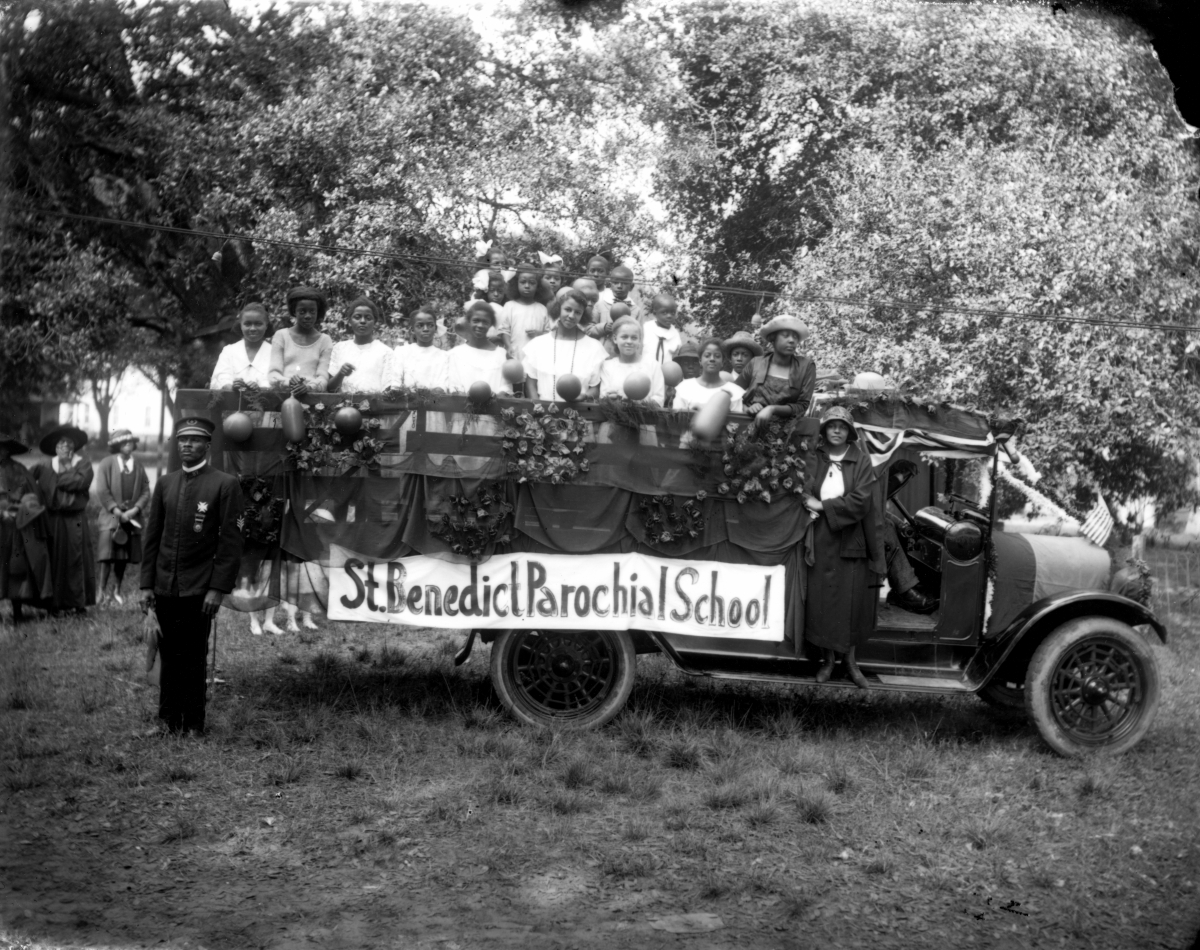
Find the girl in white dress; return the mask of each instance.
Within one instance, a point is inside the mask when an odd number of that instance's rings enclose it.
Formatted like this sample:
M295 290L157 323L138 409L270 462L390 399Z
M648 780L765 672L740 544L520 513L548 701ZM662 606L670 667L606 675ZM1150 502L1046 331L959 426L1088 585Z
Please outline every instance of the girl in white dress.
M725 391L731 395L731 412L741 412L744 390L735 383L723 381L721 371L724 364L724 353L722 341L714 337L703 340L700 348L701 376L691 379L685 379L676 387L673 408L682 411L698 409L707 404L718 392Z
M245 305L238 316L243 339L226 346L222 349L209 384L209 390L232 390L236 384L240 388L246 384L253 384L264 390L269 386L271 347L264 342L270 331L270 322L264 304L253 302Z
M495 326L489 336L503 342L510 358L522 360L527 342L546 332L550 323L546 302L553 299L541 282L541 271L532 264L521 264L507 286L507 301L503 304Z
M489 302L480 300L472 302L466 314L468 334L466 344L448 351L448 371L450 391L458 393L466 393L474 382L481 381L487 382L494 394L502 393L511 394L511 387L502 374L502 369L507 357L505 351L488 338L488 332L494 324L495 315Z
M384 390L392 349L375 338L376 325L380 315L378 307L367 298L357 298L347 307L346 318L354 338L334 344L330 360L329 392L364 393L377 393Z
M601 367L608 356L603 345L585 334L579 323L587 311L588 300L579 290L569 289L561 292L549 309L550 319L557 322L552 331L528 342L523 360L529 397L536 400L563 401L557 390L558 379L567 375L575 375L582 384L581 398L595 400L599 389Z
M665 382L660 365L655 361L643 361L642 356L642 324L636 318L626 316L613 323L612 336L619 355L608 359L602 364L599 397L619 396L623 397L625 380L634 373L642 373L650 379L650 393L643 402L661 408L665 400Z

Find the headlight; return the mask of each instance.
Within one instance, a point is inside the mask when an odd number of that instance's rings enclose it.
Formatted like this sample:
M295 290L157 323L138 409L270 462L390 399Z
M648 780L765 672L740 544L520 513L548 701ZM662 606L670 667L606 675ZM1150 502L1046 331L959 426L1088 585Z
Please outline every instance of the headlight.
M944 541L945 550L954 559L958 561L970 561L977 557L983 550L983 532L980 526L968 521L958 521L947 530Z

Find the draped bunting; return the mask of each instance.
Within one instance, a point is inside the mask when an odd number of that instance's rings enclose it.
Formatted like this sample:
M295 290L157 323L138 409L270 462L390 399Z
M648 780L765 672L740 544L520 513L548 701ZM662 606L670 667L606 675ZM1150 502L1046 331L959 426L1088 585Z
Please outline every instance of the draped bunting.
M277 547L248 546L238 589L225 600L234 609L248 610L284 600L307 609L326 609L331 544L388 561L419 554L463 562L433 530L450 510L449 497L474 496L482 484L499 485L513 510L511 528L484 555L512 552L579 554L638 552L661 557L785 566L789 639L802 642L804 569L799 551L810 519L797 493L777 494L769 504L714 495L723 478L721 446L699 450L689 432L689 413L638 413L639 426L622 425L596 405L577 405L580 415L591 423L585 455L590 464L567 484L516 481L510 476L495 415L503 408L530 409L526 400L494 399L484 410L455 395L391 400L376 395L356 396L382 424L373 434L383 446L372 467L352 460L331 470L299 471L290 457L277 414L281 393L262 393L263 410L250 413L256 427L247 441L235 444L226 440L219 424L211 448L212 464L237 475L265 477L285 504ZM995 448L985 420L975 414L946 410L940 416L941 429L913 427L935 421L908 405L883 412L878 405L851 407L876 465L884 465L901 446L939 452L991 453ZM649 541L639 503L647 495L672 495L679 502L694 498L703 515L703 529L665 544ZM217 422L238 408L237 394L182 391L176 396L181 413L208 414ZM818 420L798 419L794 439L808 438L810 467ZM340 396L312 395L302 398L309 405L336 403ZM732 416L731 421L747 424L748 417Z

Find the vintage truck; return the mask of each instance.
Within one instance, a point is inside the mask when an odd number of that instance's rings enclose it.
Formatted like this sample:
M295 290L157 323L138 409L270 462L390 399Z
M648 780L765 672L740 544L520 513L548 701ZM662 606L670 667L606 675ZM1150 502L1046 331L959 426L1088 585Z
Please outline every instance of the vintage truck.
M468 631L457 661L466 659L477 637L491 644L491 675L498 698L517 720L536 726L596 727L615 717L631 694L639 654L659 652L689 675L813 686L820 659L803 641L804 539L809 520L797 492L816 443L817 419L799 419L788 429L757 430L746 416L730 416L721 438L706 443L691 435L688 415L617 401L573 404L398 391L366 396L305 395L302 432L294 404L288 434L282 425L280 395L183 391L178 407L226 421L213 444L213 462L241 477L248 496L246 570L227 606L245 610L284 600L343 619ZM1110 554L1084 539L1006 533L995 517L995 493L983 500L961 486L971 467L995 474L1007 435L981 414L947 406L919 406L895 394L843 395L861 432L871 435L884 504L924 589L940 599L937 611L918 615L889 605L880 586L874 636L857 656L871 689L976 695L995 706L1025 710L1047 745L1062 755L1126 751L1147 734L1160 701L1160 675L1151 639L1166 641L1166 629L1147 606L1110 590ZM855 688L834 678L828 688Z

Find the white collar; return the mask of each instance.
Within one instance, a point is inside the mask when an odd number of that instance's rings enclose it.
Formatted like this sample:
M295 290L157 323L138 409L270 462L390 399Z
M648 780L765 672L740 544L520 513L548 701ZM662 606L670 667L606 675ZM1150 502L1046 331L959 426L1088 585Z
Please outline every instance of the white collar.
M198 464L190 468L183 465L182 470L186 473L191 474L196 472L204 466L207 462L207 458L201 460Z
M72 468L82 460L80 455L73 453L65 467L62 464L60 458L56 455L52 460L52 467L56 473L61 473L67 470L67 468Z

